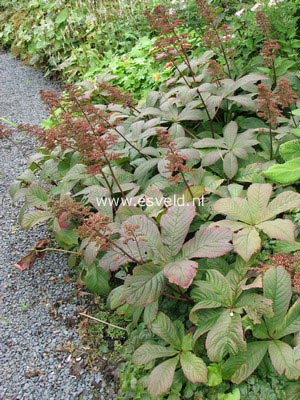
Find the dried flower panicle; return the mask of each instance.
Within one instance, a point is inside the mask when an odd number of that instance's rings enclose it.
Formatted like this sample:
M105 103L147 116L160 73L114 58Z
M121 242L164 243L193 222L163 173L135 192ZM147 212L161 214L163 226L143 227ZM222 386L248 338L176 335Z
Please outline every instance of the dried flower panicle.
M68 224L67 222L71 221L81 222L82 220L90 215L90 209L87 207L71 198L61 200L55 200L50 202L49 205L52 214L59 219L60 226L62 222L62 228L66 228Z
M277 97L277 101L280 106L284 109L285 108L290 108L291 106L292 105L296 103L298 98L296 94L292 88L289 82L286 78L281 78L277 85L275 93L276 93Z
M81 94L81 89L69 85L65 87L67 91L62 98L55 93L49 92L43 92L43 100L50 112L54 113L57 108L61 109L59 116L59 121L55 126L45 130L37 126L21 125L18 128L39 139L50 151L59 145L63 151L69 149L80 152L89 172L95 174L100 172L103 165L120 156L114 152L114 147L117 141L117 135L115 131L118 121L110 122L110 112L96 105L90 104L80 98Z
M270 68L272 67L278 53L280 49L280 45L278 44L277 40L273 39L269 39L264 41L263 42L263 46L261 50L261 54L263 57L264 61L264 65L265 65Z
M127 224L126 224L123 226L125 239L124 237L123 242L124 244L128 244L131 241L135 241L137 244L138 239L141 240L142 234L137 232L137 231L140 227L139 225Z
M270 37L271 29L271 25L268 19L264 13L260 11L257 11L255 15L256 19L256 21L259 27L264 34L266 38L268 38Z
M300 294L300 254L297 253L293 255L293 254L276 253L269 256L269 263L262 263L259 268L254 268L255 270L264 272L268 270L269 268L273 267L277 267L281 266L291 275L292 285L294 287L295 293Z
M186 164L187 158L182 155L176 148L175 144L172 140L170 133L162 129L158 129L157 132L158 143L160 147L168 149L165 158L166 162L167 160L167 165L166 170L171 173L171 179L174 183L178 183L184 172L190 172L190 168Z
M257 115L265 120L269 124L278 124L278 117L282 117L282 113L278 106L278 103L276 95L272 93L270 89L269 89L262 83L257 86L258 92L258 97L256 101L257 107Z
M196 2L198 6L200 14L205 22L208 24L211 24L216 22L217 15L216 10L214 10L207 0L196 0Z
M85 218L81 226L77 228L76 232L80 238L84 239L85 238L89 238L96 243L100 247L102 251L109 249L109 241L112 232L108 225L109 223L109 217L98 212L99 213L94 213L89 216Z
M292 284L294 288L296 293L299 295L300 293L300 270L295 270L292 279Z
M260 11L256 11L256 19L257 23L265 38L262 45L261 54L264 60L264 64L268 67L274 69L274 62L278 53L280 49L280 46L277 40L271 37L271 26L270 22L264 13Z
M2 138L6 138L12 135L13 131L13 130L9 128L5 125L1 123L0 124L0 139Z
M174 29L183 25L183 21L178 19L175 12L170 13L169 9L161 5L154 7L153 12L147 11L145 13L148 23L152 31L158 31L162 35L173 33Z
M220 64L215 60L211 59L213 60L209 60L208 65L207 71L211 77L212 82L216 81L217 82L224 78L225 76L224 71Z
M145 12L151 29L158 31L160 36L155 43L155 47L156 59L160 61L167 60L171 65L175 66L178 59L187 63L187 54L191 47L190 43L187 40L187 33L179 33L176 29L183 25L183 21L177 18L176 13L174 12L170 14L169 9L162 6L155 6L153 13Z
M224 58L226 65L227 71L227 75L231 77L230 64L229 60L234 56L234 46L231 45L231 41L234 36L229 25L227 24L221 23L217 15L217 10L213 8L211 4L209 4L208 0L195 0L198 6L199 12L204 22L207 24L205 28L205 33L203 39L204 44L210 49L213 49L216 53L220 53Z
M121 104L126 107L132 108L134 106L134 102L132 98L129 94L126 94L122 93L120 89L106 83L98 83L97 85L100 90L104 92L100 93L104 96L107 101L113 103L117 104Z
M48 90L40 90L40 96L42 101L46 107L46 110L50 113L52 113L57 109L61 108L63 104L63 96L57 92Z
M62 211L68 211L70 215L71 216L77 219L83 218L87 217L90 213L90 209L81 203L78 202L71 198L60 200L55 200L49 203L49 205L54 216L56 216L60 215Z

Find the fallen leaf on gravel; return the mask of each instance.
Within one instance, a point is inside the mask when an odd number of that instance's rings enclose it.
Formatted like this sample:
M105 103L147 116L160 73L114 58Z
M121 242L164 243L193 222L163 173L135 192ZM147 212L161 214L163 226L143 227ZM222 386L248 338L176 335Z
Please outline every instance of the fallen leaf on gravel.
M18 261L15 265L16 268L21 272L32 267L35 261L44 257L45 253L43 252L36 252L43 250L49 245L50 241L46 239L43 239L35 244L34 248L27 254Z
M30 370L26 371L24 375L25 375L26 378L31 378L36 377L43 374L44 373L40 370L36 369L32 370Z

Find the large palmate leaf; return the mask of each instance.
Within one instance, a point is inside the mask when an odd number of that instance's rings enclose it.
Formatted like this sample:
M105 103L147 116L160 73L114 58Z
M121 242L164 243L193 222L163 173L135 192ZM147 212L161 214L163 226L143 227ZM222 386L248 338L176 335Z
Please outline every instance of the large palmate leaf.
M110 273L107 272L99 268L96 264L93 264L85 268L81 275L81 277L83 280L89 292L97 293L99 296L106 295L110 292L111 289L109 283Z
M183 288L188 288L191 284L197 272L198 264L197 262L190 260L183 260L179 261L175 261L165 265L163 271L165 276L171 284L173 283Z
M268 328L269 333L271 334L276 331L276 329L283 321L288 309L292 294L291 284L291 280L290 276L286 270L282 266L277 268L270 268L266 273L264 277L263 284L263 288L264 296L272 301L272 305L274 313L274 316L270 318L265 317L265 321Z
M198 310L204 308L214 308L220 306L224 306L224 307L233 305L233 295L229 280L217 270L209 270L206 274L206 281L199 280L195 282L196 287L192 291L192 297L197 303L192 310ZM210 302L219 304L218 306L209 304Z
M195 312L191 313L189 319L190 317L191 322L198 326L195 332L194 337L194 341L197 341L198 338L207 332L214 326L221 314L224 310L224 308L220 308L216 309L211 309L201 310L199 314Z
M193 239L184 244L182 251L182 258L186 259L195 258L214 258L219 257L229 252L233 248L230 242L232 238L232 235L229 229L218 227L204 227L197 231Z
M160 358L171 357L177 354L179 352L171 347L167 347L159 345L149 343L145 343L137 349L134 353L132 357L132 361L133 363L138 365L142 365L146 364L151 361Z
M29 206L45 210L46 209L48 209L48 205L49 197L46 191L40 187L36 185L31 185L28 189L26 193L26 201Z
M175 349L180 350L182 342L182 338L179 332L168 316L161 312L159 312L155 320L151 323L150 327L151 331L162 339L167 343L174 347Z
M254 227L246 227L233 234L233 243L234 249L246 262L250 259L253 254L260 250L261 246L261 240L259 234Z
M148 305L156 301L159 297L164 287L165 283L165 279L160 267L150 264L148 264L135 268L132 275L128 275L125 280L124 287L123 295L127 303L139 307Z
M259 142L255 138L254 131L250 130L238 134L238 124L234 121L232 121L224 127L223 138L215 139L206 138L194 143L194 147L201 149L211 149L211 151L202 154L202 166L212 165L222 157L223 163L223 169L226 176L231 179L238 173L238 158L244 159L248 157L248 154L254 152L253 146Z
M256 293L244 292L235 303L236 308L242 307L245 311L249 319L253 321L254 324L259 324L263 321L261 320L262 316L272 317L274 315L272 305L272 300L265 297Z
M274 340L270 342L268 350L273 366L280 376L284 374L287 378L292 380L294 379L298 379L300 375L300 370L296 363L296 355L294 349L289 345L279 340Z
M271 221L265 221L255 226L262 231L269 237L273 239L290 242L290 243L294 242L295 238L295 227L292 221L285 219L287 220L280 219L276 219Z
M25 214L21 219L21 224L22 228L26 229L30 229L31 228L35 225L49 220L49 219L53 217L51 212L46 210L34 210L36 211L31 211Z
M208 374L207 368L203 360L191 352L189 351L185 351L181 353L180 357L180 361L183 372L186 377L190 382L195 383L206 383L207 381L207 372Z
M247 345L247 350L229 358L223 366L222 370L222 374L225 379L229 379L234 383L239 384L249 377L255 370L259 365L264 357L267 351L269 345L269 341L262 341L260 342L252 342Z
M150 394L153 398L157 398L169 390L173 382L175 371L179 360L178 356L165 361L154 368L150 375L148 382L148 390Z
M186 207L178 206L174 206L169 208L166 214L162 216L160 221L161 231L161 235L163 243L167 246L169 256L176 256L180 250L184 242L186 236L189 230L190 225L195 216L195 206L191 205Z
M229 310L225 310L220 316L216 323L210 331L207 336L206 343L207 352L208 356L211 361L218 362L222 360L227 355L234 355L242 351L245 351L247 347L244 337L241 316L235 313L233 315Z
M298 299L290 308L284 318L275 329L274 334L274 338L281 338L287 335L299 332L300 330L300 299Z
M272 186L269 184L252 184L247 191L247 199L238 197L232 198L224 198L217 201L214 205L214 212L226 215L228 219L215 223L214 226L226 227L230 228L234 232L233 241L234 249L245 261L249 261L252 255L259 251L261 247L260 231L264 233L271 238L292 242L294 241L294 225L290 220L277 219L273 220L274 216L300 206L300 194L290 191L280 193L274 200L270 201L272 193Z

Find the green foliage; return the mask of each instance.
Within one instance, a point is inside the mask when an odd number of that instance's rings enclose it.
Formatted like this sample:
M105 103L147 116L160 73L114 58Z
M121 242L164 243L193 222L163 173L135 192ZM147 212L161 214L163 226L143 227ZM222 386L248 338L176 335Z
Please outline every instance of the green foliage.
M42 95L52 113L43 130L32 130L42 141L42 146L30 162L27 169L12 186L10 192L14 200L26 199L19 218L24 229L46 220L60 247L81 256L81 277L88 289L102 297L108 295L108 306L125 321L129 336L122 350L121 399L194 399L221 400L285 398L286 393L295 399L300 375L299 332L299 301L291 281L292 269L270 265L268 254L285 248L297 250L299 231L297 224L300 205L300 196L297 192L299 138L299 76L294 73L299 60L295 53L290 61L286 55L298 46L296 26L298 19L294 5L261 6L270 20L270 31L258 30L248 1L241 19L234 17L240 3L231 0L225 13L222 7L210 10L210 19L200 7L201 22L197 35L196 6L190 4L190 24L167 18L161 9L156 9L155 20L163 23L151 32L142 26L119 53L131 49L125 57L119 54L113 61L111 52L102 41L95 45L98 30L91 25L91 44L69 48L67 40L64 67L73 76L84 75L85 80L60 95ZM125 18L129 34L141 17L142 3L137 1L130 19L128 7L118 22L112 9L102 31L104 37L110 21L116 22L116 36ZM52 3L50 24L58 25L58 52L61 33L68 21L78 18L86 11L66 8L56 12ZM281 51L264 60L266 40L280 41ZM99 51L110 57L112 74L105 69L108 64L104 59L84 67L87 58L93 63L93 54ZM172 68L166 70L151 59L153 45L159 59L171 63ZM219 41L225 30L223 22L230 22L235 36ZM145 95L143 103L130 99L127 91L133 91L136 98ZM282 10L283 20L293 17L284 31L279 16ZM159 73L154 91L146 93L155 75ZM25 27L22 22L17 31L24 36ZM124 91L112 86L114 82L120 83ZM256 47L265 49L260 55ZM283 243L274 245L274 239Z

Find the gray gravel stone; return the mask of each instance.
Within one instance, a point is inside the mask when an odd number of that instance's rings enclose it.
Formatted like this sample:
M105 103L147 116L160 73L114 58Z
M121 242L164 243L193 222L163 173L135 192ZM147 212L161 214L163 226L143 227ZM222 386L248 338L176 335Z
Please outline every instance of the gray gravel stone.
M42 227L33 228L30 232L21 230L17 221L20 205L11 205L7 191L9 186L24 169L26 161L15 147L4 139L0 139L0 312L0 400L69 400L114 399L112 385L97 371L82 371L74 376L72 369L76 360L70 360L68 353L60 351L67 343L71 343L76 347L80 348L79 336L74 328L70 328L65 322L77 314L77 300L74 285L64 282L64 277L68 275L68 269L64 255L52 253L35 263L34 268L21 273L15 269L14 265L37 241L48 237L48 231ZM18 123L39 124L47 115L40 102L39 93L40 88L51 90L57 89L54 83L45 80L41 71L24 65L9 54L0 52L0 116ZM13 139L18 142L24 151L29 154L34 151L35 142L19 132L15 132ZM57 318L53 318L49 311L56 305ZM102 387L95 389L90 383L96 381L101 383Z

